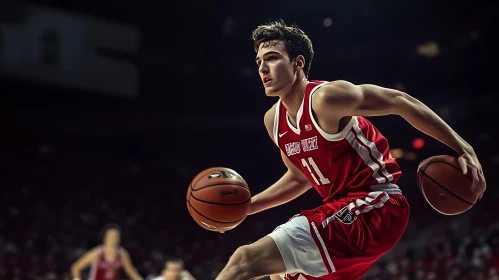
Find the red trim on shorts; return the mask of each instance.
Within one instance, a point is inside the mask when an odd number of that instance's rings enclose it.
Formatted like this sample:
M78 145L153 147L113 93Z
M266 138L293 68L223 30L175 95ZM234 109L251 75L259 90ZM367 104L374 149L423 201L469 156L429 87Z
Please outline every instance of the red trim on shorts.
M321 243L318 236L318 230L317 226L315 229L314 226L311 224L313 223L309 221L310 231L313 232L312 237L318 248L322 258L323 262L325 266L328 271L328 274L330 274L334 272L332 268L330 267L326 254L329 255L329 253L324 251L324 248ZM324 242L324 241L321 236L322 241ZM316 231L317 228L317 233Z

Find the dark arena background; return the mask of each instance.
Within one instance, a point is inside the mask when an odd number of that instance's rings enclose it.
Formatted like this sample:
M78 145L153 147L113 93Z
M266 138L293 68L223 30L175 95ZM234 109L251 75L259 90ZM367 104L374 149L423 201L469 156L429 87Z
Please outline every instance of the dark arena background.
M469 212L455 216L440 215L424 200L417 186L416 173L418 164L427 157L443 154L456 155L449 148L421 133L397 116L369 118L387 138L403 172L399 185L411 204L410 224L400 243L375 264L364 279L499 279L499 220L495 206L499 198L497 170L499 166L497 104L497 30L498 7L496 1L335 1L117 1L49 0L35 1L1 0L0 5L0 129L0 280L42 280L71 279L70 266L85 252L101 243L100 231L107 223L117 223L123 228L122 246L127 249L138 272L146 280L159 275L167 258L180 258L196 280L213 280L237 247L256 241L300 211L318 206L321 198L313 191L287 204L247 218L240 226L224 234L204 230L193 221L186 208L185 196L190 180L200 171L211 166L224 166L234 169L246 179L253 194L259 193L281 176L285 170L278 151L265 130L262 116L276 100L265 96L255 63L251 32L257 25L282 18L288 23L296 23L309 35L314 45L315 55L310 74L312 79L347 80L357 84L370 83L402 90L425 102L473 146L482 164L488 188L483 197ZM129 279L122 271L120 279Z

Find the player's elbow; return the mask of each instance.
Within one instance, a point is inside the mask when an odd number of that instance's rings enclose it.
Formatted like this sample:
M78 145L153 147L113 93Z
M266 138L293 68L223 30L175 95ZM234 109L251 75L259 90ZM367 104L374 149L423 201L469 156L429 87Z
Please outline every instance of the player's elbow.
M418 114L421 110L424 105L420 101L413 97L405 93L401 92L393 97L391 102L392 108L392 113L404 117L411 115Z

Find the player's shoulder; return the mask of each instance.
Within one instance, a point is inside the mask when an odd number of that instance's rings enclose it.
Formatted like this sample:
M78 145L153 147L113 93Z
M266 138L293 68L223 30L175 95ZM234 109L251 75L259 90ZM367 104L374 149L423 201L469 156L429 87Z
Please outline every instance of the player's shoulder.
M86 256L92 260L94 261L98 260L99 256L101 255L103 251L102 250L102 246L97 246L87 251Z
M277 102L269 109L268 109L264 116L264 123L267 129L267 130L272 131L273 129L276 111L278 109L276 109L279 102Z
M98 245L98 246L93 247L95 248L90 249L90 253L97 254L103 251L103 247L102 245Z
M350 94L356 90L357 86L350 82L345 80L334 80L336 81L325 82L320 86L312 96L312 100L328 101L333 98L338 98L336 97L341 96L344 94Z
M187 270L183 270L181 273L182 280L195 280L195 279L191 273Z
M335 81L327 82L323 84L316 90L312 96L311 104L314 112L319 114L324 113L328 115L334 112L340 112L349 106L358 103L362 97L359 87L350 82L343 80L337 80Z
M119 251L122 256L129 256L129 255L128 251L124 248L123 247L119 247Z

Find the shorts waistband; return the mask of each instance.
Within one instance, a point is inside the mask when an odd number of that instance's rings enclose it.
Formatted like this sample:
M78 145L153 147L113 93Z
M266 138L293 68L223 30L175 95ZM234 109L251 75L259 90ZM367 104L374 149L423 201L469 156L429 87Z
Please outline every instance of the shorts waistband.
M372 191L380 191L385 192L389 194L402 194L402 192L398 186L398 185L392 183L388 183L386 184L381 184L373 185L370 187Z

